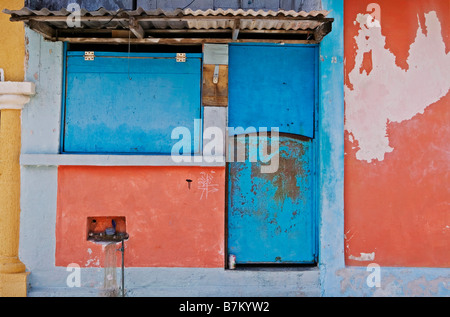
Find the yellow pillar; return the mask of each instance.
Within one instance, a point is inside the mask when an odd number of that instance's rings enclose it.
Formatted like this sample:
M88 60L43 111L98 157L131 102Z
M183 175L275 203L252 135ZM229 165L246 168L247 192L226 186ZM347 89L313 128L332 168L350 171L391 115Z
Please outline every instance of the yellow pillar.
M5 80L14 82L0 82L0 297L26 296L26 280L28 274L25 269L25 265L18 258L19 243L20 215L20 168L19 161L21 142L21 109L28 100L28 96L34 92L34 86L29 83L23 83L24 77L25 42L24 27L22 23L10 23L8 15L0 13L0 64L4 72ZM21 9L24 5L24 0L2 0L0 10L7 9Z
M27 82L0 82L0 296L16 297L17 296L26 296L26 282L27 274L25 266L19 259L18 255L19 245L20 219L20 162L19 162L21 147L21 110L28 101L35 91L34 84Z
M20 171L19 161L20 149L20 133L21 127L20 110L3 109L1 112L0 135L0 296L26 296L26 279L25 266L18 258L19 239L20 219Z

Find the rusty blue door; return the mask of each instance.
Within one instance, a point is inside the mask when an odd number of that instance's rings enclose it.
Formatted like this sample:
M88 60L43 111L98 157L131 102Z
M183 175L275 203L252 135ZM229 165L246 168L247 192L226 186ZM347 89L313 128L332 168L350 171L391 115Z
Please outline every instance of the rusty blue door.
M236 45L229 46L229 145L234 149L227 166L227 253L236 257L236 264L283 263L288 264L308 264L316 262L316 220L314 198L315 118L317 47L302 45ZM245 158L237 156L238 149L245 149ZM270 145L265 154L260 150L265 143ZM272 166L269 172L263 170L264 166ZM274 132L266 134L264 130Z

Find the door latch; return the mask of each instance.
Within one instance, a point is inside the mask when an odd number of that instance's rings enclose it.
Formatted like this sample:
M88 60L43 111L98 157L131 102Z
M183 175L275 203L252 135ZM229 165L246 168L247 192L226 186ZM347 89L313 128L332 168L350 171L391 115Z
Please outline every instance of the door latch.
M186 54L184 53L177 53L176 56L176 62L185 62L186 60Z
M219 77L219 65L216 64L214 70L213 79L213 83L216 84L218 83Z
M94 51L85 51L84 58L85 61L93 61L95 58Z

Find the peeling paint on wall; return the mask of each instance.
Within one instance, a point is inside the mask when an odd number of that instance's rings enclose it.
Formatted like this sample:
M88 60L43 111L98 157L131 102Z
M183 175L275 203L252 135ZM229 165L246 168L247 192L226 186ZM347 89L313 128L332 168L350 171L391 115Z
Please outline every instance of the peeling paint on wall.
M376 264L385 267L450 267L449 237L450 231L444 229L450 222L449 206L450 188L444 185L448 182L449 161L448 148L450 132L448 106L450 102L448 69L450 45L448 0L397 1L379 0L379 16L371 16L380 22L380 27L368 27L370 0L347 0L345 4L345 93L346 109L345 153L345 229L345 262L347 266L366 266L369 262L355 260L349 256L358 257L361 252L376 252Z
M441 24L435 11L431 11L425 14L425 25L421 25L419 18L415 41L411 44L407 61L410 69L404 70L396 64L395 55L386 48L386 39L382 32L382 27L368 26L368 14L358 14L356 21L361 25L358 34L355 38L357 46L355 66L349 74L349 80L345 87L346 113L345 129L351 134L350 141L359 149L356 153L356 159L370 162L374 160L384 161L385 154L394 151L389 142L387 130L388 123L393 122L399 123L410 119L416 115L424 112L427 107L447 94L450 86L450 78L447 73L450 68L450 55L446 53L445 45L441 32ZM371 67L366 68L369 63Z
M360 253L360 256L355 256L351 255L347 258L352 259L358 261L373 261L375 258L375 252L371 252L373 253Z

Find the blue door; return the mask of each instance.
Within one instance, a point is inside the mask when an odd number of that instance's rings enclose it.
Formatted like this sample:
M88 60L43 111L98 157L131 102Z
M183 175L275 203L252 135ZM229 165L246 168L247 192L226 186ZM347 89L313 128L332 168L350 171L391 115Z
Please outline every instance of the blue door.
M229 46L229 127L233 127L229 145L246 149L245 161L237 161L236 156L227 164L227 253L236 256L236 264L280 263L291 264L308 264L316 262L316 223L314 199L314 149L317 46L275 45L243 45L238 44ZM266 144L278 144L278 153L270 153L272 163L259 151L263 140L260 127L264 127L269 131L274 127L279 129L279 135L269 133ZM272 172L263 172L262 166L274 163L274 155L278 155L277 169ZM235 127L241 127L248 130L243 132Z
M177 127L187 127L192 135L197 135L199 127L194 121L201 118L201 54L186 54L186 62L176 62L176 53L139 53L95 52L94 60L85 60L84 56L85 52L69 51L67 57L65 78L66 82L62 151L66 153L112 153L139 154L146 153L169 154L176 141L171 139L171 131ZM199 151L199 142L192 142L191 154Z

